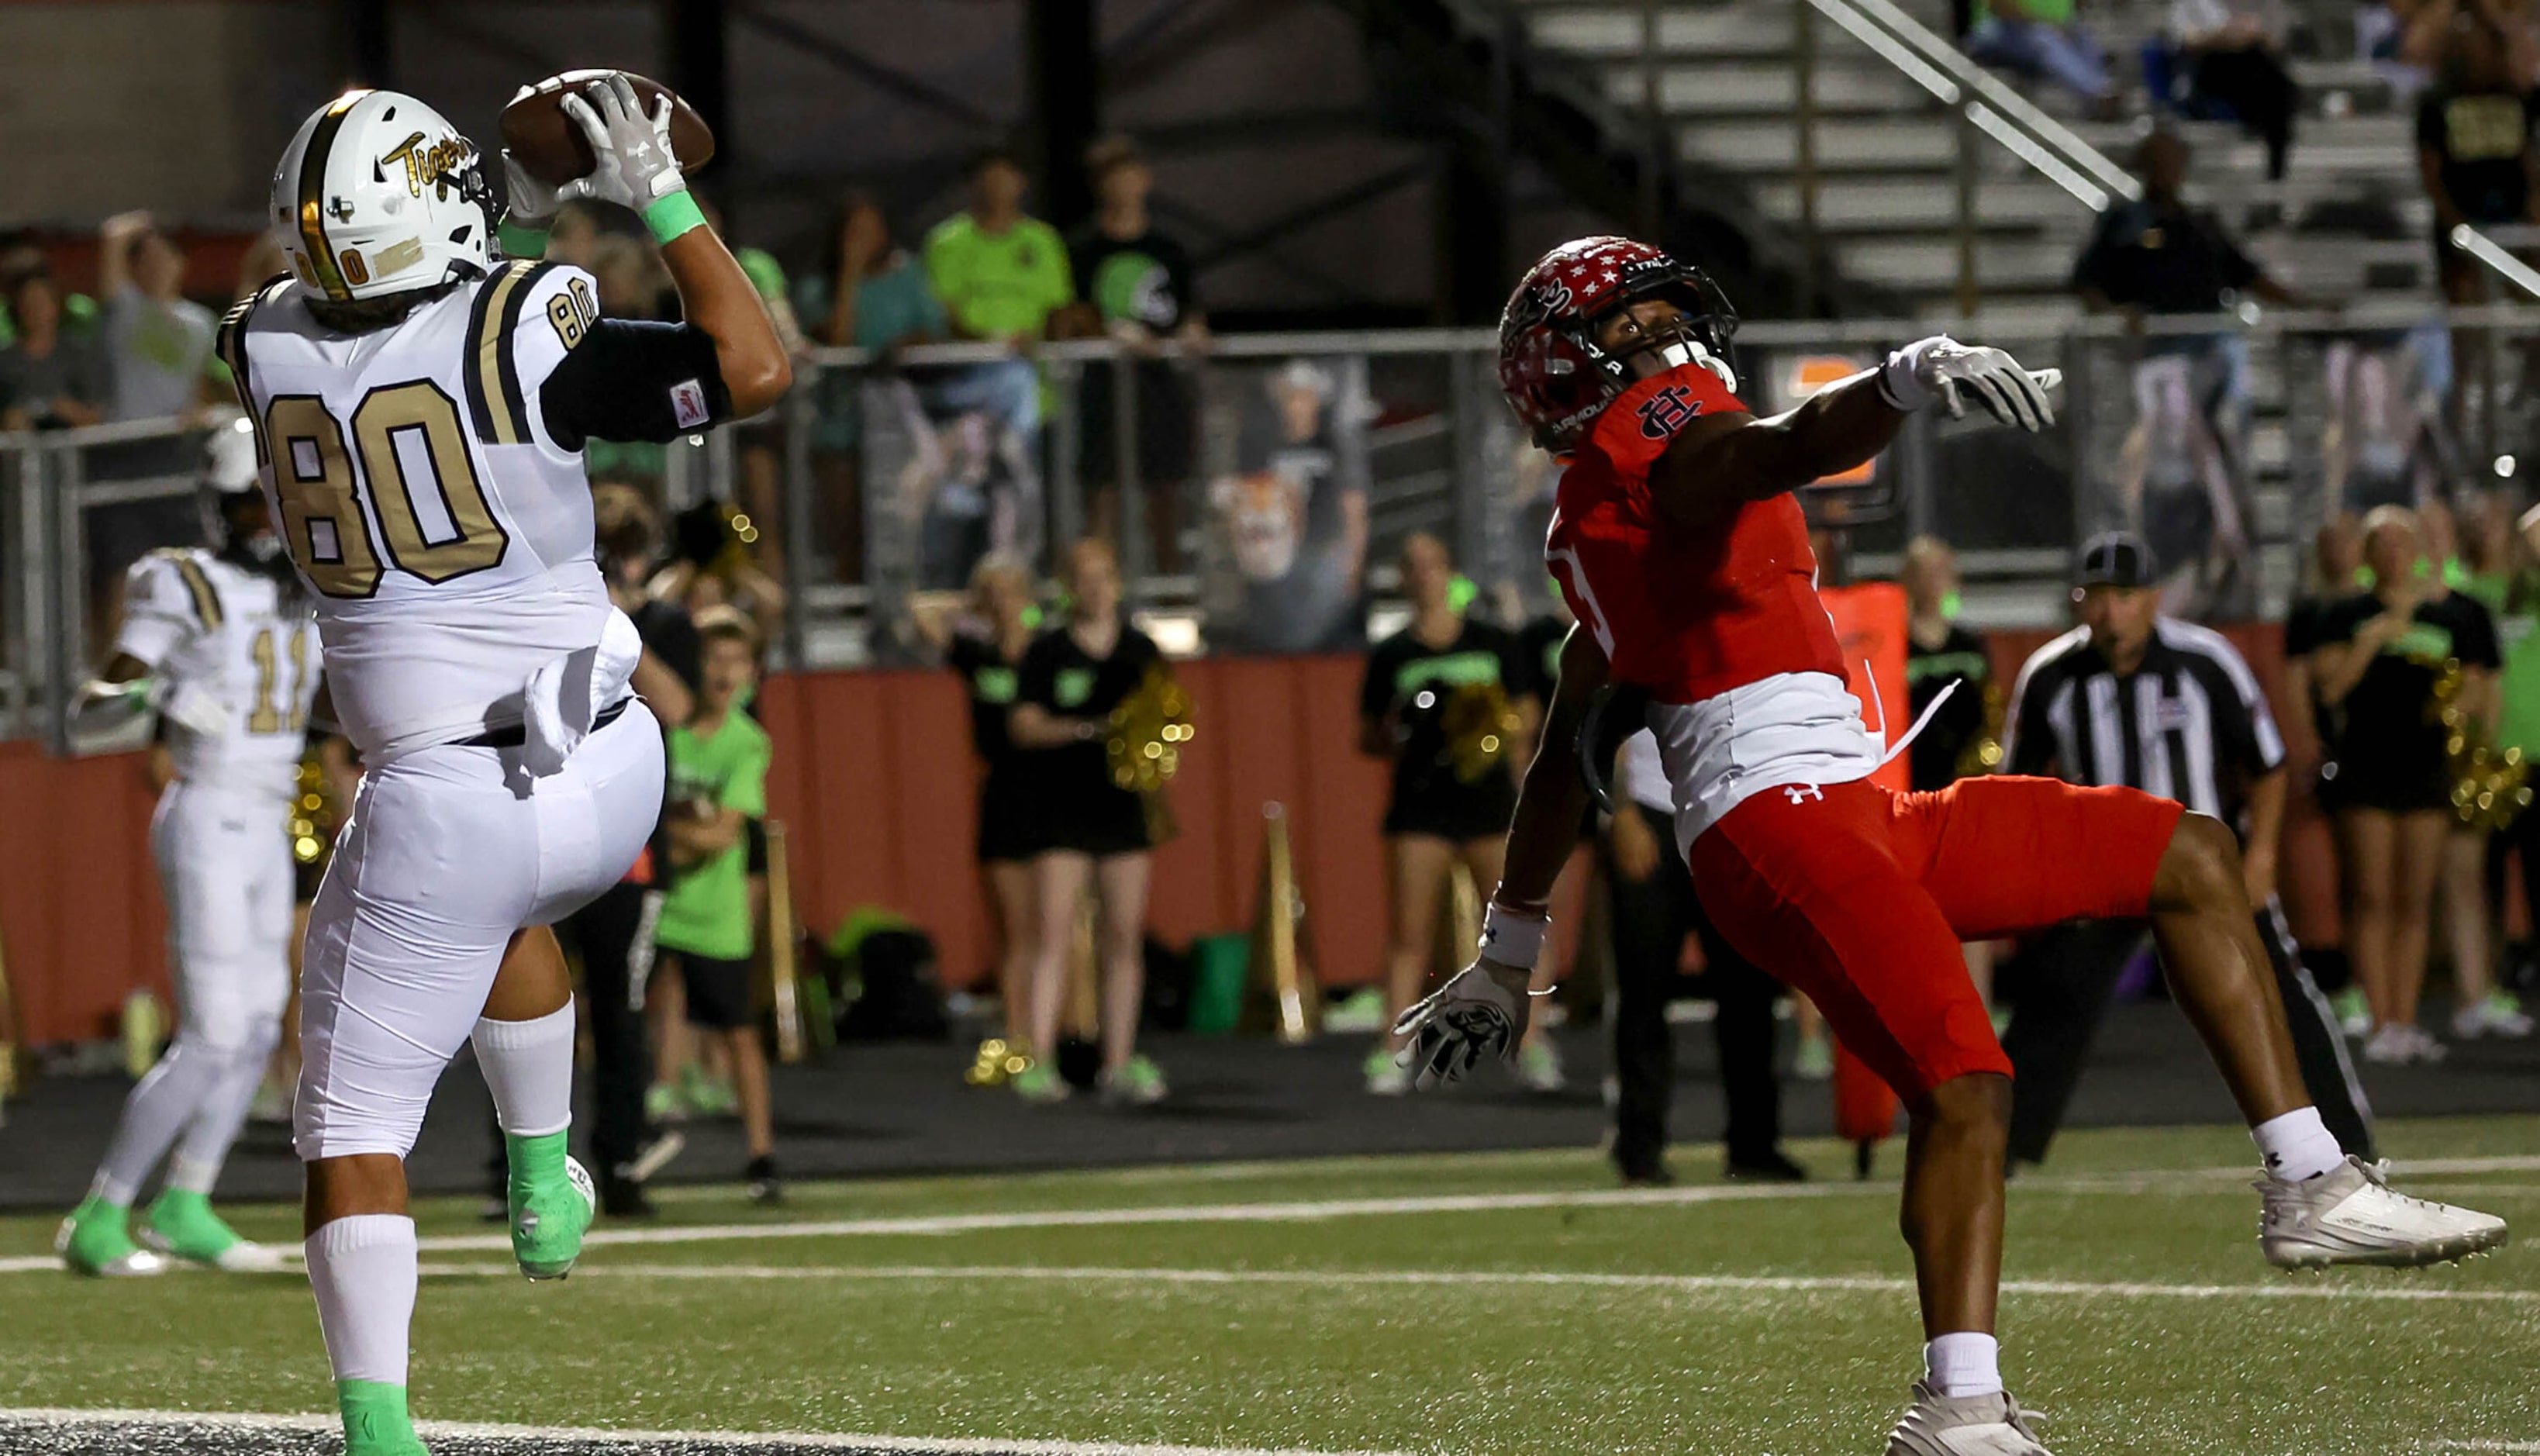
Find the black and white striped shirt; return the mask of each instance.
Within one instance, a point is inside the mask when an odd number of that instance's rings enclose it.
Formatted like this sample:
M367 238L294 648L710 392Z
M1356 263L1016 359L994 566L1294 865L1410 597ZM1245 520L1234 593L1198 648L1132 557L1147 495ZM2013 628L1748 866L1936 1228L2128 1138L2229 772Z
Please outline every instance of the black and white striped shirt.
M2049 775L2083 785L2131 787L2183 802L2191 809L2237 824L2250 784L2284 764L2285 747L2258 681L2240 655L2220 632L2165 617L2158 619L2143 661L2133 674L2119 676L2083 626L2048 643L2025 661L2012 688L2005 756L2010 773Z

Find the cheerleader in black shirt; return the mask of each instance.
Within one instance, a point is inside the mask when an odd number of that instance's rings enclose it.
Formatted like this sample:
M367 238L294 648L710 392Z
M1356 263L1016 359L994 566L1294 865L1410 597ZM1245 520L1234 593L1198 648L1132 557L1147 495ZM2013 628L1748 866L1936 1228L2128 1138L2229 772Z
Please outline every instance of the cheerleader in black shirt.
M1161 1069L1134 1049L1144 992L1143 939L1153 842L1145 798L1113 784L1106 746L1111 712L1138 688L1163 656L1153 641L1121 619L1121 574L1107 542L1087 538L1068 554L1065 584L1075 603L1067 624L1036 639L1024 656L1010 725L1018 770L1031 776L1034 856L1030 865L1037 910L1030 974L1029 1043L1044 1059L1013 1080L1018 1093L1032 1101L1053 1101L1069 1094L1047 1058L1056 1046L1078 908L1090 883L1099 906L1095 935L1101 989L1102 1092L1107 1100L1150 1105L1167 1094Z
M1006 1018L1002 1046L982 1046L969 1077L977 1085L995 1085L1007 1079L1028 1047L1028 974L1036 910L1029 862L1038 849L1030 773L1017 765L1008 720L1019 698L1022 663L1033 637L1031 580L1023 566L1011 556L991 555L978 564L971 576L970 618L944 646L946 664L961 678L969 703L974 751L981 767L975 851L999 941L998 985Z
M2432 907L2447 838L2457 821L2450 804L2451 772L2434 689L2447 662L2458 661L2464 673L2458 704L2476 720L2492 726L2498 650L2488 613L2467 595L2439 592L2427 572L2417 520L2408 511L2383 506L2364 518L2364 550L2375 588L2327 609L2318 619L2312 659L2314 690L2331 723L2334 797L2347 884L2347 948L2375 1026L2364 1055L2375 1062L2434 1061L2442 1056L2442 1045L2418 1025L2418 1001L2425 975Z
M1387 1023L1419 998L1451 867L1459 861L1468 867L1476 892L1486 899L1500 879L1521 756L1514 746L1532 742L1537 715L1533 667L1522 660L1517 637L1497 627L1469 620L1452 600L1453 567L1442 541L1421 532L1405 540L1401 565L1403 589L1416 611L1409 627L1376 645L1370 658L1361 698L1363 750L1394 764L1384 825L1392 908L1385 989ZM1450 759L1444 714L1458 687L1500 685L1521 721L1503 758L1472 782L1460 777ZM1398 1045L1387 1037L1364 1064L1369 1091L1396 1096L1409 1088L1409 1074L1393 1064ZM1553 1055L1549 1042L1530 1036L1519 1067L1543 1076L1542 1063Z

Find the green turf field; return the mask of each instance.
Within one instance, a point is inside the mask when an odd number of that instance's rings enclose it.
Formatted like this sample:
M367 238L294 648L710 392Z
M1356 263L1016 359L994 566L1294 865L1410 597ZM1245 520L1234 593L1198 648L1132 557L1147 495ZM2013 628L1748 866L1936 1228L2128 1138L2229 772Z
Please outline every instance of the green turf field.
M1799 1147L1826 1181L1796 1191L1703 1187L1619 1195L1589 1151L1365 1159L1143 1171L801 1186L783 1211L750 1210L736 1191L670 1190L663 1223L598 1242L570 1283L530 1287L510 1273L499 1234L447 1201L422 1210L427 1277L416 1324L415 1404L419 1418L658 1429L775 1430L1452 1453L1875 1453L1917 1370L1920 1338L1889 1180L1857 1186L1841 1148ZM2282 1277L2257 1257L2251 1149L2236 1130L2067 1134L2051 1174L2013 1186L2004 1325L2006 1374L2059 1455L2287 1456L2540 1448L2540 1256L2527 1241L2459 1269ZM123 1285L81 1281L42 1267L50 1220L0 1219L0 1405L319 1413L332 1405L312 1304L301 1281L191 1275ZM2540 1230L2540 1116L2385 1124L2385 1144L2404 1164L2440 1160L2402 1187L2490 1209ZM252 1237L296 1239L293 1211L253 1208L237 1220ZM1709 1150L1682 1149L1679 1171L1707 1173Z

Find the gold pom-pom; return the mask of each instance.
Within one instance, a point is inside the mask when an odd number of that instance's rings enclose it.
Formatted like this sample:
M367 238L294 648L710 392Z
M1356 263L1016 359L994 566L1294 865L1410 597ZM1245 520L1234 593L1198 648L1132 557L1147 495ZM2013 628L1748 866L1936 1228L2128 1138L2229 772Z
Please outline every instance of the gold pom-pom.
M1113 781L1118 788L1151 795L1171 781L1177 771L1181 746L1192 741L1192 698L1162 663L1151 665L1140 685L1112 711L1106 752Z

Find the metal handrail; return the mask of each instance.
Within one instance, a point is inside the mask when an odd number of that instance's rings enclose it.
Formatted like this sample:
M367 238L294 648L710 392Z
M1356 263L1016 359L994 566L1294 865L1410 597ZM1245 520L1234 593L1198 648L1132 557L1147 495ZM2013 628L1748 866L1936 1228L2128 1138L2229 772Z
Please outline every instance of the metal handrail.
M1980 131L2095 214L2114 197L2139 197L2141 184L2085 141L1991 76L1889 0L1805 0L1794 16L1798 58L1797 154L1801 212L1811 257L1819 247L1816 232L1818 173L1812 136L1816 119L1814 73L1819 54L1810 18L1821 13L1900 74L1950 109L1955 118L1955 241L1957 255L1956 301L1961 313L1973 313L1981 300L1978 250L1976 136Z
M2535 322L2532 309L2510 303L2449 308L2392 300L2368 300L2338 311L2267 310L2255 323L2224 313L2150 314L2137 326L2116 315L2084 315L2043 320L2033 314L1991 316L1979 311L1945 322L1978 337L1990 327L1996 337L2117 339L2136 333L2152 336L2401 329L2419 325L2529 327ZM1497 352L1499 335L1488 326L1361 331L1333 330L1220 335L1198 347L1163 340L1159 353L1168 359L1257 360L1343 354L1385 356ZM1108 338L1038 344L1027 357L1000 344L972 341L916 345L889 354L845 346L810 350L809 362L826 368L923 367L984 363L1025 357L1086 363L1126 359L1126 351ZM1931 318L1870 318L1866 319L1745 319L1738 324L1736 342L1771 347L1890 343L1926 336L1936 327ZM58 439L76 432L58 432L43 439Z
M2464 223L2455 226L2447 236L2454 246L2496 272L2530 296L2540 300L2540 273L2512 253L2498 239ZM2527 235L2534 230L2516 227L2510 233Z
M2141 196L2140 181L2079 135L1970 59L1946 38L1930 30L1890 0L1809 0L1822 11L1850 8L1872 20L2000 115L2005 122L2027 134L2039 147L2109 191L2130 200Z

